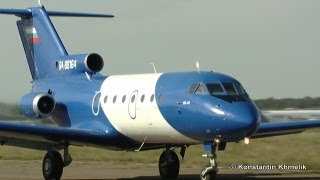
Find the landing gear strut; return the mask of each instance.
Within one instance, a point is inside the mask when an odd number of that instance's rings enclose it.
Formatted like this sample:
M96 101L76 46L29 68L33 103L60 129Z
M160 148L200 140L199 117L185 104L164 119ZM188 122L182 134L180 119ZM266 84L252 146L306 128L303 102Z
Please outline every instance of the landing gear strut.
M218 168L216 160L217 156L216 155L216 151L218 147L218 143L213 143L215 144L205 145L205 148L209 148L210 150L210 152L202 156L209 158L210 162L211 163L207 166L206 166L201 170L200 177L201 180L214 180L216 179L216 175L218 171Z
M178 156L177 155L174 151L170 150L170 148L165 148L167 149L163 152L162 153L159 159L159 168L160 176L161 176L163 180L175 180L179 174L180 165Z
M43 160L42 169L43 175L45 180L59 180L61 177L63 172L63 168L69 165L72 161L71 155L68 152L68 147L64 148L64 160L58 151L48 151L45 156Z

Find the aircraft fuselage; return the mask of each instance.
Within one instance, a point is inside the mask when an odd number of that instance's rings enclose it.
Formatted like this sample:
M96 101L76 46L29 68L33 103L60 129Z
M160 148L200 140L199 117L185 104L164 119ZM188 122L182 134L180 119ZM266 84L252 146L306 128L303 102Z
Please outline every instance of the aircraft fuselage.
M79 128L98 128L109 137L112 133L114 137L127 138L128 143L124 146L119 145L121 149L136 148L140 143L151 144L196 144L213 141L217 137L223 141L239 141L253 134L259 126L260 116L256 106L248 96L238 81L226 75L214 72L184 72L180 73L148 74L129 75L93 76L89 79L85 76L61 80L57 79L40 83L34 82L35 91L41 92L50 90L57 103L57 110L52 115L53 119L61 125ZM212 84L221 86L218 92L211 92L208 88ZM65 122L59 122L62 118ZM200 91L196 89L205 88ZM104 145L108 146L108 141Z

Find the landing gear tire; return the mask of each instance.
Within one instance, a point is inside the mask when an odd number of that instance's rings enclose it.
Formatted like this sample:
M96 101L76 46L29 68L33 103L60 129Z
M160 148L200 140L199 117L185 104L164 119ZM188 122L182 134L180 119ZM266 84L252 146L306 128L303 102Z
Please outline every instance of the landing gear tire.
M163 180L176 180L179 174L180 166L179 159L176 153L175 152L170 150L169 152L164 151L160 156L159 161L159 171L160 175Z
M209 164L209 166L206 166L201 170L200 177L201 180L216 180L217 171L213 166L212 168Z
M46 180L60 180L61 177L63 172L64 163L62 158L59 152L55 151L47 152L43 160L42 169L43 175L45 179Z

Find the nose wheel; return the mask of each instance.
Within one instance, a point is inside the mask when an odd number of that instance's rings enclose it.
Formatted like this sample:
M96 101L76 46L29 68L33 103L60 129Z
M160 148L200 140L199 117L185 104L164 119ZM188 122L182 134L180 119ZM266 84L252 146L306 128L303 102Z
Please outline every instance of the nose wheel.
M159 171L160 175L163 180L174 180L178 177L179 173L180 165L179 159L176 153L168 148L160 155L159 162Z
M217 173L218 171L217 164L214 165L214 166L211 164L210 164L206 166L201 170L200 179L203 180L215 180L216 178Z
M215 180L218 172L218 166L216 161L217 155L216 157L216 152L218 145L216 142L215 144L205 145L205 149L210 149L209 153L208 153L202 156L205 157L209 158L210 162L210 164L206 166L201 170L200 177L201 180Z

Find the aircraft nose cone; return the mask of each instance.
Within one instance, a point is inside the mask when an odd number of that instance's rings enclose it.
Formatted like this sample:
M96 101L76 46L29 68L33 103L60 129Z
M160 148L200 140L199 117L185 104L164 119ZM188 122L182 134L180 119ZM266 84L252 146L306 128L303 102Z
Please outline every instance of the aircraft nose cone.
M247 137L251 135L255 132L258 125L260 119L260 115L256 107L252 104L251 104L245 103L247 104L242 104L237 107L234 111L230 113L230 119L231 121L229 126L229 130L234 132L238 134L240 138L241 137Z

